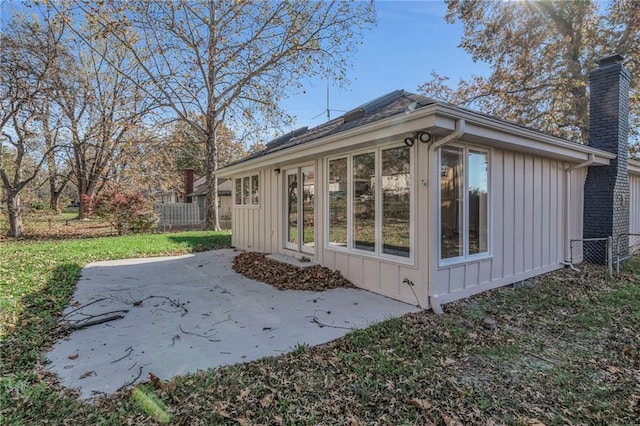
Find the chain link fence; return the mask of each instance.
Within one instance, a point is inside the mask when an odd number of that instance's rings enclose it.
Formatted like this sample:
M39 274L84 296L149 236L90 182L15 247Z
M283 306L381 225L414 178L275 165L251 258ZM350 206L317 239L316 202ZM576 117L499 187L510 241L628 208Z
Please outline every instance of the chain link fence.
M615 258L614 262L616 265L616 273L620 274L620 264L631 257L640 255L640 233L627 233L617 236L615 244Z
M570 259L572 265L576 265L584 262L589 264L606 266L610 276L613 272L613 242L612 237L607 237L603 238L573 239L570 242L571 259Z

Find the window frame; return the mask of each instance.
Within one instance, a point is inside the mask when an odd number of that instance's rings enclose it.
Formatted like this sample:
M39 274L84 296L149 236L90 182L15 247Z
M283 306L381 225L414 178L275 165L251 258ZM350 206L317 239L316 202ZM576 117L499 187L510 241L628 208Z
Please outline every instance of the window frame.
M442 259L442 232L441 187L442 146L437 150L438 172L439 179L436 184L437 197L436 201L437 209L437 244L438 266L443 267L487 259L493 257L492 232L492 192L491 188L492 160L493 149L465 143L452 143L445 146L446 147L462 148L464 188L462 189L463 197L463 255ZM487 154L487 205L486 209L487 227L487 251L473 254L469 254L469 156L470 152Z
M417 247L417 239L415 235L417 216L416 212L417 200L415 175L417 156L415 147L408 147L402 142L395 141L390 143L382 144L332 156L325 158L324 164L326 172L324 183L327 187L322 191L325 202L323 223L324 227L323 237L325 249L354 254L359 256L388 261L409 266L415 266ZM383 226L382 162L382 151L396 148L409 148L409 257L385 253L382 236ZM353 156L375 152L375 250L371 251L355 248L353 239L354 229L353 193L354 189L353 168ZM329 244L330 227L329 218L330 207L329 180L329 165L330 161L347 158L347 239L346 246Z
M256 208L260 206L261 193L260 176L260 172L251 174L234 177L233 183L234 193L233 191L234 203L234 208ZM253 192L254 177L257 179L257 192ZM245 180L248 180L249 185L247 195L245 196ZM257 200L254 204L254 195L257 196ZM241 192L238 195L238 188ZM248 201L249 202L245 202L245 197ZM241 185L238 187L238 181Z

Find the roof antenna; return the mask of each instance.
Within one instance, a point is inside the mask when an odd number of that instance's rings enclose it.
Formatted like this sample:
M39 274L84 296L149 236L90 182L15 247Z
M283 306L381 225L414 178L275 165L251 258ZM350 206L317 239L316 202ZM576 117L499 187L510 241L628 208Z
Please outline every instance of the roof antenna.
M317 118L323 114L326 113L327 121L331 121L331 111L340 112L347 112L343 110L331 109L330 108L330 91L329 80L327 80L326 99L326 110L323 112L313 117L312 116L312 120Z
M326 101L326 105L327 121L330 121L330 117L329 96L329 80L327 80L327 92Z

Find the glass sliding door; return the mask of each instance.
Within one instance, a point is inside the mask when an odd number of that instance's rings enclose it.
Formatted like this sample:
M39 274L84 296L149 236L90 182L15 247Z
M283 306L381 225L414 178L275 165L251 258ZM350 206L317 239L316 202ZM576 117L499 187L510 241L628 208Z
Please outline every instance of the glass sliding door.
M298 250L298 241L299 243L298 234L299 215L298 202L298 175L297 170L288 170L286 173L286 184L287 196L286 201L287 205L286 209L287 233L286 247L293 249Z
M310 253L314 253L315 241L315 208L314 204L315 200L315 173L313 167L301 168L302 180L302 205L301 210L302 214L301 227L302 243L301 250Z
M286 235L285 248L311 254L315 254L315 172L313 167L304 167L287 170L285 174L286 194L286 204L285 209L286 219Z

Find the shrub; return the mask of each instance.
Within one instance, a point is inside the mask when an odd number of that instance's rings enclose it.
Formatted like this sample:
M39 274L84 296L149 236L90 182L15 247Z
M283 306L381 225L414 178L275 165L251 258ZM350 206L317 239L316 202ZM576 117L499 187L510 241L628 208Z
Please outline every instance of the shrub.
M45 210L47 207L43 202L39 201L35 201L30 203L30 208L38 211Z
M106 219L117 229L119 235L130 233L137 233L148 232L155 229L159 219L153 210L153 204L140 193L126 193L113 190L108 190L95 197L95 211L97 215Z

